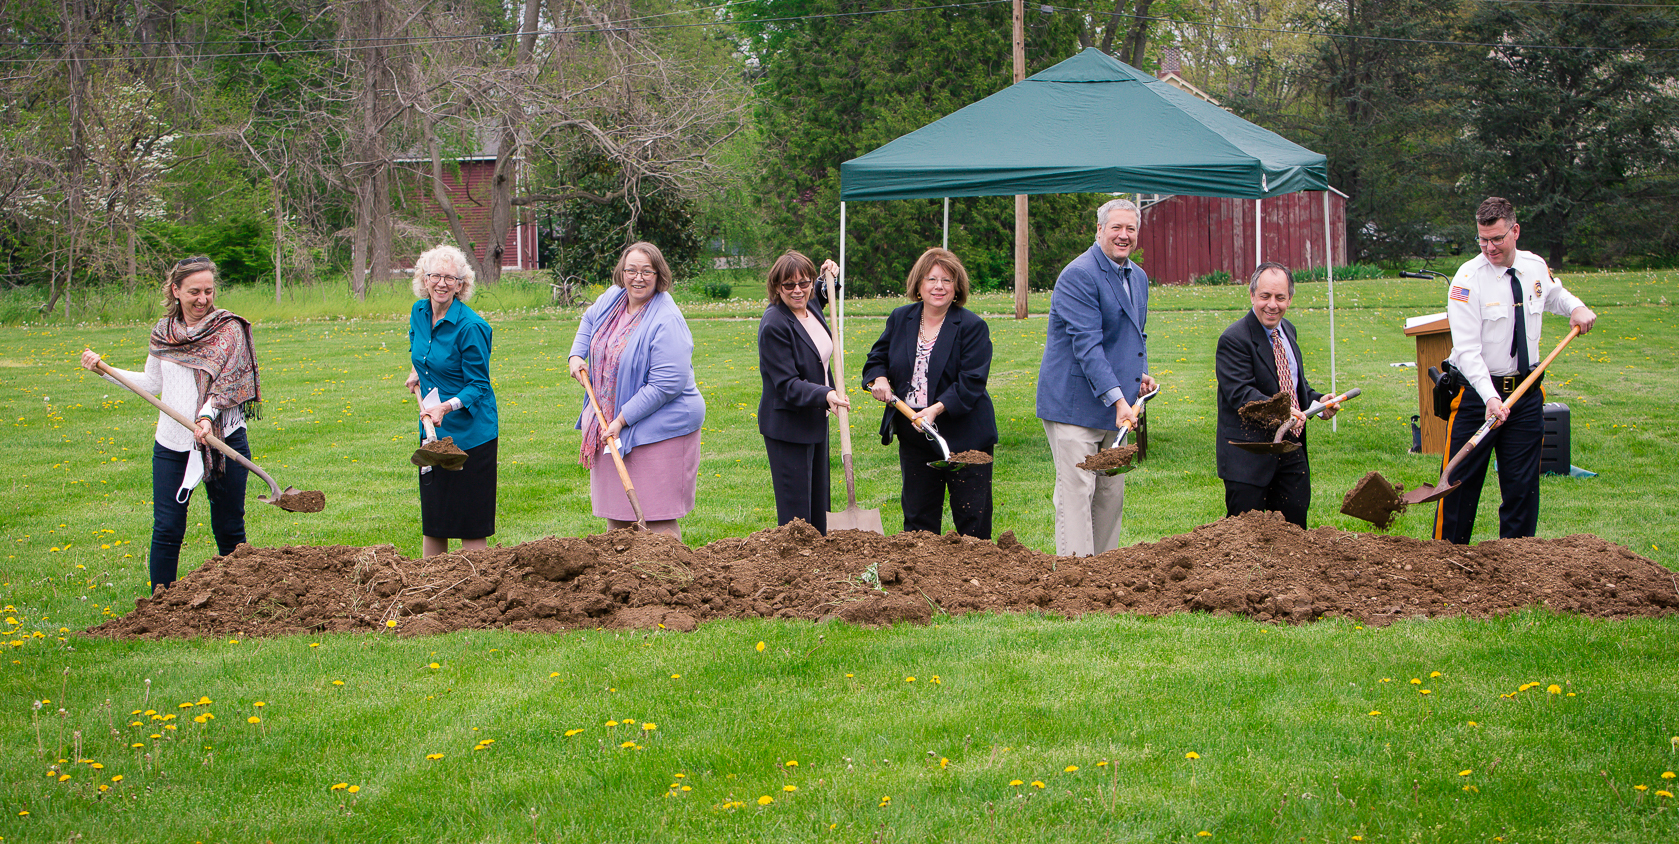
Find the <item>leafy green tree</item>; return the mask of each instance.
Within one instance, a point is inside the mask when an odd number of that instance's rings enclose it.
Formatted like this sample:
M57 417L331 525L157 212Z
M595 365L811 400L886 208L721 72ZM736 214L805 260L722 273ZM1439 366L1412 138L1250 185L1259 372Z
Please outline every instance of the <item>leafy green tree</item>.
M1516 205L1523 228L1522 245L1544 255L1552 266L1560 266L1570 251L1577 224L1594 210L1617 201L1631 179L1671 171L1677 153L1674 127L1679 124L1679 53L1673 49L1679 38L1673 10L1640 5L1560 4L1486 4L1477 6L1465 28L1468 40L1499 45L1462 67L1467 94L1463 116L1470 129L1472 182L1480 194L1504 195Z
M891 4L911 10L872 14L883 5L847 0L759 0L731 8L748 38L748 50L758 74L756 118L766 145L758 192L770 229L780 237L779 247L800 249L816 259L838 256L839 165L1010 85L1012 81L1010 8L1004 4L942 9L930 0ZM935 199L848 203L848 283L855 293L900 291L910 265L925 248L940 243L943 205ZM1012 266L1012 197L953 199L951 246L975 270L982 285L1004 283ZM1050 286L1063 264L1089 244L1094 228L1092 198L1077 196L1034 196L1031 204L1033 285ZM1066 58L1078 50L1081 16L1030 14L1027 22L1026 51L1028 75Z

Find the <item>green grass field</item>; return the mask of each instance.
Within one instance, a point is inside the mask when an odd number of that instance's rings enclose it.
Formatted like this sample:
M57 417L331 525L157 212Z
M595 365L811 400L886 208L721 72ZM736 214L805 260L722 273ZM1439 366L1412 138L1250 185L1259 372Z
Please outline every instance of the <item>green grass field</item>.
M0 328L0 418L7 422L0 581L6 606L0 689L0 838L11 841L623 841L1679 841L1672 771L1679 770L1679 620L1603 622L1530 611L1495 620L1406 621L1380 630L1338 621L1283 629L1230 618L980 616L881 630L772 621L709 623L694 634L583 632L548 637L479 630L426 639L367 636L117 643L74 635L144 595L153 409L74 365L84 345L131 369L144 357L146 321ZM392 544L411 556L419 547L412 398L405 399L407 301L397 290L358 311L320 291L305 321L284 321L261 291L232 290L221 304L254 315L268 414L251 428L255 458L283 484L326 491L325 514L288 514L250 499L249 533L260 544ZM1670 322L1679 274L1639 273L1565 277L1602 319L1554 364L1546 395L1573 408L1573 462L1599 477L1544 479L1540 536L1594 533L1679 570L1675 459L1679 346ZM497 328L493 373L502 416L499 543L596 532L572 427L583 399L564 368L578 313L511 290L476 301ZM1369 528L1337 513L1341 494L1371 468L1409 486L1438 478L1439 457L1406 454L1416 398L1404 317L1442 310L1439 284L1382 280L1336 284L1336 386L1364 388L1335 424L1313 423L1314 524ZM1214 340L1247 307L1244 287L1155 289L1150 362L1165 391L1150 407L1150 457L1128 477L1127 538L1141 542L1185 531L1222 516L1222 488L1213 472ZM691 546L774 526L774 507L756 424L756 284L743 280L726 303L683 299L697 343L696 372L709 404L697 510L683 524ZM1051 547L1049 455L1031 408L1046 299L1034 297L1035 319L1015 321L1007 299L987 295L971 304L989 318L996 346L991 383L999 414L996 526L1043 550ZM898 524L896 455L875 438L879 410L853 389L860 503ZM1314 386L1329 386L1328 286L1306 284L1293 310ZM855 374L894 299L849 303L848 371ZM215 553L207 527L189 530L184 569ZM1496 536L1496 484L1484 494L1477 540ZM1393 532L1426 537L1432 509L1404 516Z

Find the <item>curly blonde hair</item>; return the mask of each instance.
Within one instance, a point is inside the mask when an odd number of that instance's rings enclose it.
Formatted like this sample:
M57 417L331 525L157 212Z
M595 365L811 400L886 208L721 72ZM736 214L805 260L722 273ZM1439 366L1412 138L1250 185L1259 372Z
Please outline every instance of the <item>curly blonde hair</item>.
M413 294L418 298L429 298L424 278L432 272L456 275L462 278L460 289L456 293L456 298L463 302L469 301L475 290L475 272L471 263L463 251L453 245L441 244L421 254L416 260L411 286Z

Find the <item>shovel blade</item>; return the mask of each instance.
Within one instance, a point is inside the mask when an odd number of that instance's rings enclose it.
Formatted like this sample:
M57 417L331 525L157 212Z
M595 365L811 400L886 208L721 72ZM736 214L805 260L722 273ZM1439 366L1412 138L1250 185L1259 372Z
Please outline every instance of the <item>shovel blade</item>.
M949 471L960 471L971 464L962 462L947 460L928 461L925 465L931 468Z
M863 509L854 504L843 511L828 513L827 526L830 533L837 530L855 530L885 535L879 509Z
M1442 482L1439 486L1433 486L1425 484L1405 494L1400 498L1407 504L1420 504L1438 501L1456 489L1460 484Z

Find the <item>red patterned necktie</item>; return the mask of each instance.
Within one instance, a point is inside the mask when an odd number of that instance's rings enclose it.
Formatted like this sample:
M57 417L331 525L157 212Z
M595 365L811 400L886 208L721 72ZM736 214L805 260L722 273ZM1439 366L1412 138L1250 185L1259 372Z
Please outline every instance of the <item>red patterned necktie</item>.
M1288 364L1287 356L1282 344L1280 327L1271 333L1272 346L1280 389L1288 394L1291 408L1294 412L1300 410L1291 370Z

